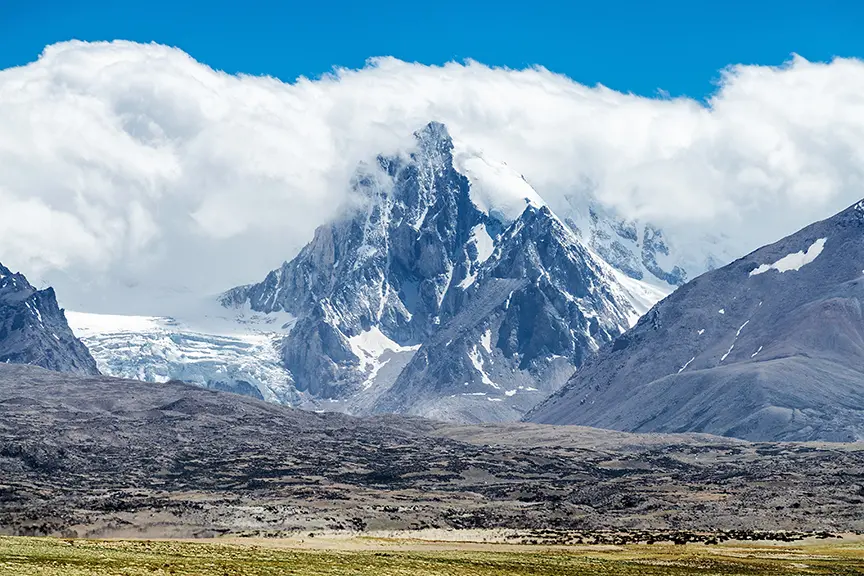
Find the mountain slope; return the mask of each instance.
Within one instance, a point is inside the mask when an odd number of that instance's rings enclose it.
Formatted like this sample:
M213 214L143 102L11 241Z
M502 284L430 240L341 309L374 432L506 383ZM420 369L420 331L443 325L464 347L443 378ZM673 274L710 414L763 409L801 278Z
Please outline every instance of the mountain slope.
M98 374L97 365L85 346L77 339L70 329L63 310L59 308L53 288L36 290L21 273L13 273L0 263L0 363L30 364L57 371L84 374Z
M289 312L298 320L282 344L282 357L298 391L330 401L329 408L358 413L393 411L471 421L515 419L557 386L599 346L630 326L646 308L643 300L657 301L659 291L622 277L581 244L571 230L555 216L526 181L507 167L457 149L443 125L432 123L416 134L417 148L405 157L379 158L377 169L364 168L353 183L361 202L358 209L316 231L314 239L295 257L258 284L235 288L222 296L224 306L248 306L260 313ZM459 335L452 347L441 334Z
M864 437L864 206L863 202L686 284L653 308L635 326L580 370L566 386L532 411L525 419L540 423L579 424L631 431L699 431L759 440L856 440Z

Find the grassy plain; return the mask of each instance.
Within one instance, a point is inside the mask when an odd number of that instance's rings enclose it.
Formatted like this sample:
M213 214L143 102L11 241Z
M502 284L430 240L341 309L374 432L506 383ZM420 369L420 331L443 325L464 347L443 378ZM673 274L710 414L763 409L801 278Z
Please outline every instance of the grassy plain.
M216 541L75 540L46 538L0 537L0 573L4 576L136 576L140 575L217 576L345 575L404 576L503 576L520 574L612 576L695 575L853 575L864 574L864 542L837 540L788 544L730 543L716 546L694 545L649 545L560 547L456 542L432 542L362 537L315 541L241 540Z

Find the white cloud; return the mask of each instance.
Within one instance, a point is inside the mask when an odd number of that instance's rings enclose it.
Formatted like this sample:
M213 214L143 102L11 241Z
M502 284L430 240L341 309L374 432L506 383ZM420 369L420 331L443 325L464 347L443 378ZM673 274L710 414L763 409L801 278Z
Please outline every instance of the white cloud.
M688 99L646 98L581 85L542 69L498 70L473 62L432 67L385 58L373 60L363 70L340 70L323 78L286 83L270 78L228 75L206 67L179 50L153 44L69 42L48 47L35 64L0 71L0 260L33 276L55 282L68 306L118 311L111 297L117 286L136 286L149 297L158 286L214 293L235 284L257 280L310 239L314 227L332 217L346 201L347 182L357 163L378 152L392 152L410 142L410 133L430 120L444 121L454 136L517 169L554 206L567 194L588 190L627 216L650 219L685 239L706 231L733 236L731 252L741 254L864 197L864 63L850 58L815 64L796 57L783 67L736 66L726 70L708 107Z

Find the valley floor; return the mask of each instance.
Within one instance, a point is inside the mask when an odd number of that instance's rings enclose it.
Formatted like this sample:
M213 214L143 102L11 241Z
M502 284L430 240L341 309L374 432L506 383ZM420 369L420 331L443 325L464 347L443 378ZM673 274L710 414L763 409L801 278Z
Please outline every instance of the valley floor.
M451 532L449 540L422 540L405 537L385 537L330 535L307 536L284 539L237 539L189 541L95 540L13 537L0 537L0 573L9 576L50 575L54 576L149 575L241 576L312 575L431 575L466 576L531 574L536 575L632 575L745 574L749 575L824 574L841 575L864 574L864 542L859 538L810 539L794 543L758 542L732 542L711 546L696 544L679 545L559 546L503 543L499 537L467 532L463 538Z

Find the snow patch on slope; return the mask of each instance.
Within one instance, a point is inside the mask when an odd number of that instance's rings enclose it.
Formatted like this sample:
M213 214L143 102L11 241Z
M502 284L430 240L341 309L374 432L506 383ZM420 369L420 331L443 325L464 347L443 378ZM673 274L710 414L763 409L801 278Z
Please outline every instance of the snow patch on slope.
M494 241L487 231L485 224L478 224L472 228L471 235L468 242L475 245L477 252L477 258L475 265L462 281L458 285L459 288L466 289L475 282L480 266L487 261L494 251Z
M750 272L749 275L753 276L765 273L773 269L781 273L789 271L798 271L801 267L814 261L821 253L824 247L827 238L820 238L811 244L806 250L793 253L783 257L772 264L763 264Z
M485 224L477 224L472 230L469 242L474 242L478 253L477 262L479 264L485 263L494 251L494 241L489 234L486 228Z
M492 354L491 337L491 329L487 329L481 337L481 344L488 354Z
M475 345L469 353L469 357L475 369L480 373L482 382L496 389L501 389L498 385L494 383L485 371L485 363L479 351Z
M674 288L668 285L661 286L643 281L637 280L610 266L609 269L614 275L618 283L622 286L626 293L625 295L627 299L633 307L637 315L631 319L631 327L640 317L646 313L658 302L670 294Z
M414 352L419 349L421 345L411 346L401 346L383 334L376 325L368 330L348 339L352 352L359 358L361 370L367 372L367 377L363 384L363 388L369 388L373 383L380 369L389 362L390 358L385 358L386 353Z

